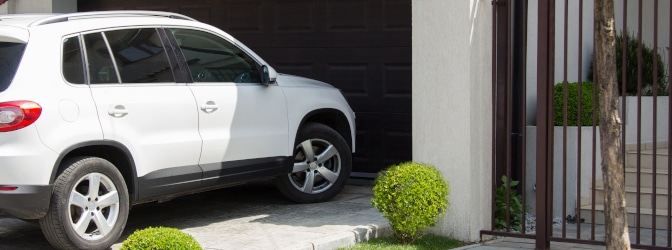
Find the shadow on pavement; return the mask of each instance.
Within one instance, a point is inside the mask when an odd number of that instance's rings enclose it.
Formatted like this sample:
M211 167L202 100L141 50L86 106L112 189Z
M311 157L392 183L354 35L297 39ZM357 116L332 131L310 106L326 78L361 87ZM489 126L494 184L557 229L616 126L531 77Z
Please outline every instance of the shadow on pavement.
M284 198L275 188L271 180L248 184L179 197L166 202L136 205L131 209L128 222L122 236L112 248L118 248L121 242L136 230L148 227L164 226L177 228L192 235L206 248L266 249L289 246L314 238L324 237L335 232L352 230L358 226L374 223L384 223L384 218L370 205L371 193L371 185L369 181L351 181L341 193L331 201L317 204L297 204ZM0 213L0 249L53 249L43 236L38 224L5 217Z

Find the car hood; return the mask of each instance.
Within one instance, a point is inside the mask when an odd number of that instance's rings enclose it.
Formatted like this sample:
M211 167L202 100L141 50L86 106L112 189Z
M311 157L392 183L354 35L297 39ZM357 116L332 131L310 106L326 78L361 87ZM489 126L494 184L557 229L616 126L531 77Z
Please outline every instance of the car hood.
M319 81L312 79L291 75L279 73L278 74L276 81L278 85L283 86L309 87L322 88L334 88L332 85Z

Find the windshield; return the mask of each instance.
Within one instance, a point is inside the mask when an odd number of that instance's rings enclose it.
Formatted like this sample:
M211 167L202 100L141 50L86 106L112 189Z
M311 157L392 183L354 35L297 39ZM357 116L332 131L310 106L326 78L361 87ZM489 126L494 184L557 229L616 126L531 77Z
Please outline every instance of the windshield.
M8 88L16 72L18 66L23 54L25 48L25 44L20 43L0 42L0 92L2 92Z

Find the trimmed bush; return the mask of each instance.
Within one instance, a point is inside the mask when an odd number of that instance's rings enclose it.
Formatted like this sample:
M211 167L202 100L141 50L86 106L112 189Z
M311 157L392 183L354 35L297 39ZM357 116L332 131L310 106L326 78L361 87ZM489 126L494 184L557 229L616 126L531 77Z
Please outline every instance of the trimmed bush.
M373 190L374 197L372 203L390 222L394 236L403 244L409 244L421 237L424 231L430 227L435 225L439 218L444 214L448 207L449 184L443 179L439 171L434 166L409 162L391 166L391 167L381 172L374 185Z
M595 101L595 117L596 125L599 124L599 103L595 100L593 100L593 94L594 84L591 82L583 82L581 85L581 107L582 105L581 114L581 126L593 126L593 101ZM567 83L567 126L578 126L578 114L579 82ZM554 88L554 126L563 126L564 92L564 83L557 83ZM594 91L599 91L596 87Z
M151 227L141 230L137 230L132 234L122 243L121 250L137 250L141 249L146 250L165 250L170 249L189 250L196 249L200 250L203 249L197 241L192 236L174 228L158 227Z
M626 95L632 96L637 95L638 69L638 59L639 43L635 34L626 33L626 58L625 62L626 66ZM642 62L641 66L642 74L642 96L653 96L654 68L654 50L644 43L641 44ZM657 78L659 96L668 96L667 88L668 84L665 72L665 65L661 56L662 52L657 52L656 57L657 67L655 75ZM622 44L624 38L622 32L616 36L616 56L617 80L619 85L618 90L621 95L623 95L622 91L623 77L622 79L623 67L623 53ZM593 68L591 62L591 67L589 68L588 79L593 82Z

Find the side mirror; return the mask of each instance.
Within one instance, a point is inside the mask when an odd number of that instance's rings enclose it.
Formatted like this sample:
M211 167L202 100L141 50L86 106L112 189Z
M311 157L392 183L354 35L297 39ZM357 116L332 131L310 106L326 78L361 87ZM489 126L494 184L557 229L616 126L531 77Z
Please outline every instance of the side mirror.
M261 78L261 82L264 84L268 85L271 81L270 82L270 77L269 73L268 66L264 65L262 67Z
M261 68L261 82L266 85L277 82L276 81L276 79L278 74L275 70L275 69L269 66L265 65L264 64Z

